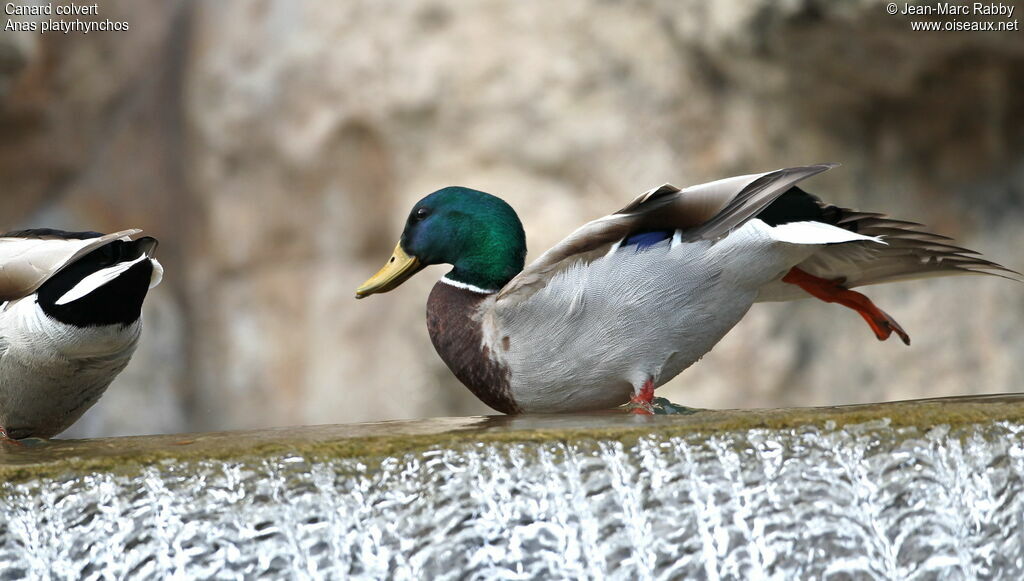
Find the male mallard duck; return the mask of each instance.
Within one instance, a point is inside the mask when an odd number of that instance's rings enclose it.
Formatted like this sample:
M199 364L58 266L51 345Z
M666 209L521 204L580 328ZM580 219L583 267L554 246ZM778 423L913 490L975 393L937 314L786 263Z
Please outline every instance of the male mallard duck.
M525 239L521 223L511 206L495 196L462 187L447 187L422 198L411 211L400 240L387 264L355 291L357 298L392 290L427 265L444 263L455 266L432 288L427 305L427 328L437 352L456 376L483 402L502 413L568 412L612 408L631 400L642 408L650 404L655 389L701 358L739 321L755 301L790 300L810 296L852 308L864 318L880 341L895 333L909 345L909 336L893 318L851 287L921 277L984 272L1014 278L1017 273L978 257L975 252L947 244L949 238L923 231L921 225L829 205L794 185L837 164L821 164L729 178L681 189L667 184L642 194L618 212L585 224L524 269Z
M105 389L130 360L141 331L141 307L148 290L160 282L162 267L152 256L158 242L152 237L130 238L142 230L127 230L105 235L93 232L69 232L47 229L35 229L0 234L0 414L0 433L7 438L50 437L66 429L100 398Z

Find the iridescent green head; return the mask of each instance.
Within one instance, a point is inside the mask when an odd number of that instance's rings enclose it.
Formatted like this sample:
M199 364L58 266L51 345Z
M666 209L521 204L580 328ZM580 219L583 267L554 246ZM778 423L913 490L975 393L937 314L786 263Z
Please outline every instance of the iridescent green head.
M526 251L525 237L521 222L513 209L501 199L486 193L462 187L447 187L430 194L418 202L411 211L399 242L392 257L379 272L364 283L356 292L357 298L392 290L428 264L450 264L454 267L447 278L487 290L498 290L523 269Z

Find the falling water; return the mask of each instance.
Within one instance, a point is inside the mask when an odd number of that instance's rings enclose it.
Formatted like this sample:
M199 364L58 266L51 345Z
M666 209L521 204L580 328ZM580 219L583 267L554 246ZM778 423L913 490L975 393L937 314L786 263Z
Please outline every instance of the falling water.
M676 436L648 435L624 444L614 440L465 444L374 460L316 460L290 452L253 461L168 460L146 466L141 473L54 477L0 485L0 579L71 578L226 578L513 579L601 578L630 579L729 578L939 579L1016 578L1024 577L1023 423L1001 422L953 428L893 427L883 420L836 428L759 429Z

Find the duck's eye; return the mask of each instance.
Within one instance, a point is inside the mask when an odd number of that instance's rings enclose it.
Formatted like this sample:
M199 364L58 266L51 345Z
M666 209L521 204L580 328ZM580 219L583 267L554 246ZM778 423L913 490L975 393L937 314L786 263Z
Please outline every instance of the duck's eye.
M414 212L413 217L415 221L420 221L427 217L430 213L427 208L419 208Z

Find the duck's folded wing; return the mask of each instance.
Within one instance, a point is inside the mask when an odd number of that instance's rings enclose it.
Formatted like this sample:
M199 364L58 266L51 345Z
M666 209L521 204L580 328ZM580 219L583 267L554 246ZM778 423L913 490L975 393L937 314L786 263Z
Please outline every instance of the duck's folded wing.
M58 231L45 230L23 231L0 236L0 301L9 301L24 297L34 292L47 280L66 266L95 249L116 240L130 240L130 237L142 231L138 229L132 229L109 234L85 238L63 238Z
M716 239L750 219L798 182L834 167L839 164L821 164L809 166L786 168L764 173L734 177L680 189L667 184L644 193L615 213L587 223L550 249L529 265L500 291L495 300L512 304L525 299L544 287L555 274L581 261L588 263L608 252L611 247L634 233L661 230L679 230L683 241Z

